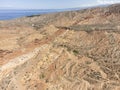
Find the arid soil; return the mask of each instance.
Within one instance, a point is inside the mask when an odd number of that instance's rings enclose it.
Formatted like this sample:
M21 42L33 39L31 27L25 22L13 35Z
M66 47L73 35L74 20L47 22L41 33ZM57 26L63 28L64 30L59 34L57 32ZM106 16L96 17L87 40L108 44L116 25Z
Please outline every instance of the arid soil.
M4 21L0 21L0 90L120 90L120 4L114 4L116 5L111 5L107 7L99 7L81 10L56 13L42 15L32 16L25 17L12 20Z

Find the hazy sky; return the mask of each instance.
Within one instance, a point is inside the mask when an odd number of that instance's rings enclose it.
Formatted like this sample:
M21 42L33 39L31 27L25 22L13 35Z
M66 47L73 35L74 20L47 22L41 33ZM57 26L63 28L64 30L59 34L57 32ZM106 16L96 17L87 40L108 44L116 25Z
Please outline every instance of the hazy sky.
M18 8L22 9L20 8L29 9L50 9L65 8L70 8L77 7L92 6L104 4L107 4L120 3L120 0L0 0L0 8L14 8L18 9Z

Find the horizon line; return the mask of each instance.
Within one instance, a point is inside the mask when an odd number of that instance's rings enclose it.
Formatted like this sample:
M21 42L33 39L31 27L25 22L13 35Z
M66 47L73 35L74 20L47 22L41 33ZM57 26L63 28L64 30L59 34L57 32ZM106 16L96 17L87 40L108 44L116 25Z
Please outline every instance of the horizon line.
M73 7L63 8L22 8L8 7L0 7L0 11L2 9L6 10L4 9L10 10L8 9L13 10L41 10L39 9L44 10L56 10L69 9L79 8L83 8L96 7L107 5L114 5L112 4L100 4L96 5L89 5L77 7ZM116 3L114 4L118 4L120 3Z

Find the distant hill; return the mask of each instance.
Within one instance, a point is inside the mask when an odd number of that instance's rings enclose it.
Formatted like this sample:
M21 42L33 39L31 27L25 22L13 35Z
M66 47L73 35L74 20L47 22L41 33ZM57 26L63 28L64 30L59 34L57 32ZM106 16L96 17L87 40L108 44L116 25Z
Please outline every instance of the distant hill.
M8 20L22 17L26 16L37 15L51 13L58 12L69 11L80 10L90 8L98 7L99 6L93 6L89 7L81 7L73 8L59 9L15 9L7 7L1 7L0 10L0 20ZM104 7L108 5L106 5L100 5L99 7Z

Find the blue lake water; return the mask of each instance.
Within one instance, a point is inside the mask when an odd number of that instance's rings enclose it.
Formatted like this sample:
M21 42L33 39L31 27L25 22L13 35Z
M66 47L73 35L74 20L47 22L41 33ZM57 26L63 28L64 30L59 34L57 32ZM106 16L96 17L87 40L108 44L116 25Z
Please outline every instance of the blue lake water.
M0 20L8 20L21 17L26 16L35 15L49 13L54 12L58 12L62 10L0 10Z

